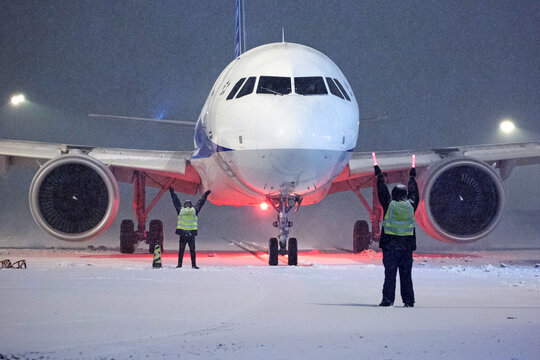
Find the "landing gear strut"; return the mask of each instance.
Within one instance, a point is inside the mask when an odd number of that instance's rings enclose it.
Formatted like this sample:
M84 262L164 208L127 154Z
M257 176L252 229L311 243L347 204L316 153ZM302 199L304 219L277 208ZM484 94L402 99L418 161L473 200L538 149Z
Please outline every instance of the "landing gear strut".
M122 220L120 232L120 252L126 254L134 253L136 245L139 241L145 241L148 245L150 254L154 252L154 245L159 244L163 252L163 223L159 220L154 220L150 221L148 233L146 230L146 223L149 213L164 193L171 185L173 181L171 180L164 185L148 207L146 207L146 173L139 171L134 171L132 183L134 188L133 205L137 222L137 227L135 230L135 225L133 221L129 219Z
M277 212L277 221L273 222L273 226L279 228L279 233L278 238L270 238L269 245L269 265L274 266L278 265L278 255L288 255L288 265L297 266L297 251L298 247L296 238L289 238L287 248L287 240L289 233L289 228L293 226L293 224L288 218L288 212L296 206L296 212L301 204L302 198L297 195L277 195L279 196L268 197L268 201Z
M355 222L353 233L353 252L358 253L368 249L371 242L378 242L380 237L380 224L382 217L382 208L378 200L376 178L373 183L373 194L372 207L360 192L350 181L349 185L351 189L361 201L366 209L370 213L371 227L372 231L370 233L367 221L359 220Z

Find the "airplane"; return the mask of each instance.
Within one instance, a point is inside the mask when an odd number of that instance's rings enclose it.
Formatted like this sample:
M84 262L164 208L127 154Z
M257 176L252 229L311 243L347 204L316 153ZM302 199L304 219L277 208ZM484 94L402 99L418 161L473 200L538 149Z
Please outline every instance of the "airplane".
M120 231L120 252L132 254L138 241L146 241L151 252L156 244L163 244L163 226L161 221L152 219L146 232L146 224L150 211L168 188L188 194L199 194L211 189L208 200L215 205L250 206L267 205L276 211L277 236L269 239L269 265L276 266L280 255L287 255L288 265L298 265L298 240L289 236L292 225L288 212L322 201L328 194L352 190L370 213L371 228L366 220L357 220L353 229L353 251L361 252L379 238L382 213L376 194L376 178L373 174L372 152L354 152L359 134L359 109L354 93L344 74L329 57L311 47L283 41L259 46L239 55L222 71L212 88L195 125L193 151L167 151L108 148L10 140L0 140L0 175L6 176L13 165L30 163L39 167L29 188L30 211L38 226L51 236L68 241L81 241L97 237L109 228L116 216L119 206L118 182L132 183L134 188L134 205L137 227L131 219L122 220ZM517 165L540 164L540 142L511 144L463 146L428 150L377 152L377 159L389 183L407 182L411 156L415 156L421 202L416 213L417 222L426 233L437 240L453 243L466 243L479 240L494 230L501 217L505 200L503 182ZM161 189L148 207L145 201L146 186ZM373 187L373 198L371 206L359 190Z

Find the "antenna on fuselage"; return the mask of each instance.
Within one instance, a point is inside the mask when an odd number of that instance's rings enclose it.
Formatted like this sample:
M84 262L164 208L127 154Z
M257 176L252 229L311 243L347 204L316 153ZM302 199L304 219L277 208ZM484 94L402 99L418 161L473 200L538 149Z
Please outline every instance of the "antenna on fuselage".
M285 41L285 36L284 27L282 27L282 43L286 42Z

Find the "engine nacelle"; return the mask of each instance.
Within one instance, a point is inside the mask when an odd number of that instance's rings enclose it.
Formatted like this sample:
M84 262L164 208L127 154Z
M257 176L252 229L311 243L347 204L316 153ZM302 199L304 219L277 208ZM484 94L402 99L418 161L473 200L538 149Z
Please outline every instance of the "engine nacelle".
M33 178L29 192L29 204L32 215L39 227L52 236L62 240L71 241L83 241L97 236L106 231L115 219L119 206L119 192L117 182L110 170L101 162L89 156L81 154L69 154L52 159L43 165Z
M501 217L505 200L505 196L502 181L495 170L482 161L468 157L446 159L429 166L426 172L422 173L418 180L420 196L420 203L416 213L416 221L428 235L438 240L451 243L464 243L476 241L486 236L494 229Z

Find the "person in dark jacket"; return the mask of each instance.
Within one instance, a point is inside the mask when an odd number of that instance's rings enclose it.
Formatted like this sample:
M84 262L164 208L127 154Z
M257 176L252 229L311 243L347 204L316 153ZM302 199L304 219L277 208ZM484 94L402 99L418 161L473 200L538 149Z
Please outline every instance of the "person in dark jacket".
M384 210L383 223L379 245L383 252L383 264L385 268L385 279L383 287L383 298L380 306L388 307L393 305L395 298L396 276L399 268L401 296L405 307L413 307L415 302L412 279L411 275L413 260L412 253L416 250L415 221L414 215L419 203L419 194L417 184L415 180L416 172L415 168L410 169L410 177L407 188L402 184L395 185L390 196L383 174L377 164L374 168L377 176L377 188L379 201Z
M184 251L187 243L189 246L192 266L195 270L200 268L196 265L195 238L198 232L198 219L197 217L207 198L211 191L206 191L194 207L190 200L185 201L183 207L173 188L171 186L169 189L173 203L177 212L178 218L176 233L179 237L179 244L178 263L177 268L181 268L182 266Z

